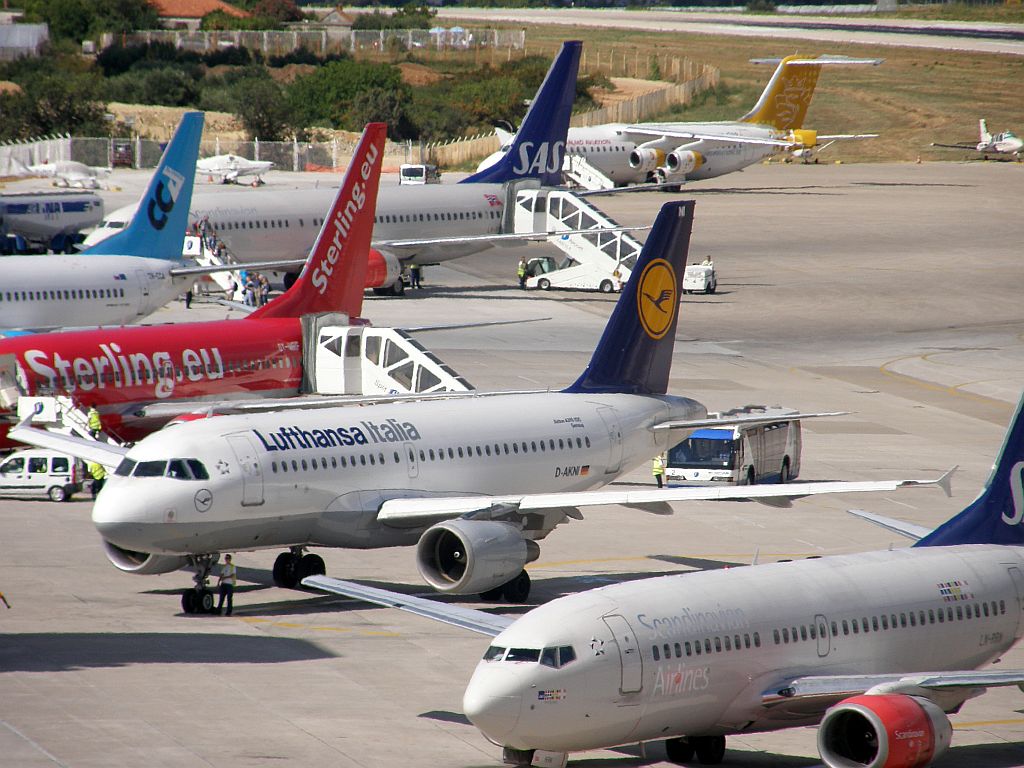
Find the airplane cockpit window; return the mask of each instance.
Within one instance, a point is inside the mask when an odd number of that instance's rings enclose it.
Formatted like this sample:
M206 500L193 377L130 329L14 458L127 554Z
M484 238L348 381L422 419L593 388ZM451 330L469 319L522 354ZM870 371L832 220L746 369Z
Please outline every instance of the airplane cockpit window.
M138 464L132 476L139 477L162 477L165 473L167 461L143 461Z
M209 475L203 463L196 459L185 459L186 463L190 470L194 479L199 480L209 480Z
M124 458L119 464L115 470L114 474L118 476L130 476L136 464L136 462L128 458Z
M499 660L505 655L506 648L499 646L489 646L486 651L483 657L483 661L490 661Z
M541 653L540 649L518 648L510 648L505 660L513 662L538 662Z
M168 462L166 474L167 477L175 479L190 480L191 475L183 459L174 459Z

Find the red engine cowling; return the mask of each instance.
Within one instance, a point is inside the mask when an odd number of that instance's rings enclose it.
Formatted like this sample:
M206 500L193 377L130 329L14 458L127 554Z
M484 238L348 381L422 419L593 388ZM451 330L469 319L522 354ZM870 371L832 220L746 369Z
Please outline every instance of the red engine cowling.
M393 285L401 274L401 265L396 257L389 253L370 249L368 257L368 264L365 288L380 288Z
M629 160L629 164L632 169L645 172L652 171L663 165L665 161L665 154L663 150L647 147L638 147L630 153Z
M952 727L944 712L933 702L925 698L900 694L857 695L844 700L829 709L822 720L818 731L818 747L821 758L829 768L920 768L928 765L947 749L951 741Z

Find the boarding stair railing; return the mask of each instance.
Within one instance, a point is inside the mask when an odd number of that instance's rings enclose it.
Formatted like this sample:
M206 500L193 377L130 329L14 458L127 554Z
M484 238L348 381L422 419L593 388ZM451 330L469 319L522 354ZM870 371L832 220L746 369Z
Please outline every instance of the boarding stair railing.
M563 164L563 174L569 183L589 191L597 191L615 189L615 183L597 167L589 163L585 155L566 152Z

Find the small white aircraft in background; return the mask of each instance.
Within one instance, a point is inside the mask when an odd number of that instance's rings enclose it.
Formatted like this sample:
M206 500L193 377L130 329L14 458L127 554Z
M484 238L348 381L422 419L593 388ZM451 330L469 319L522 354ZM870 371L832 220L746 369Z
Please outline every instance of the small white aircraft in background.
M817 155L838 141L878 138L879 134L847 134L817 135L816 131L805 129L794 133L793 139L797 146L788 153L790 158L799 160L804 164L818 163Z
M197 162L197 172L220 177L222 183L237 183L239 178L247 176L255 176L254 185L263 183L261 176L273 167L273 163L269 161L255 161L230 153L203 158Z
M1024 401L1023 397L983 493L967 508L934 531L865 513L856 513L916 541L914 547L651 578L599 588L555 599L517 619L318 576L305 578L304 585L400 609L494 637L464 692L463 712L491 742L504 748L504 764L566 766L567 753L663 739L669 762L717 764L724 759L727 736L818 724L818 751L828 768L926 768L949 747L953 730L947 715L991 687L1024 686L1024 670L990 667L1024 634L1024 492Z
M1024 147L1024 140L1013 133L1008 131L993 135L988 131L986 119L979 119L979 141L976 145L965 142L954 144L931 143L933 147L964 149L972 149L982 154L984 159L988 160L988 154L1005 155L1012 155L1015 159L1020 160L1021 152Z
M12 159L12 163L18 171L18 176L51 178L53 186L87 189L98 189L103 187L102 179L108 178L112 171L111 167L95 167L77 161L65 160L57 161L52 163L47 161L38 164L26 165L16 159Z

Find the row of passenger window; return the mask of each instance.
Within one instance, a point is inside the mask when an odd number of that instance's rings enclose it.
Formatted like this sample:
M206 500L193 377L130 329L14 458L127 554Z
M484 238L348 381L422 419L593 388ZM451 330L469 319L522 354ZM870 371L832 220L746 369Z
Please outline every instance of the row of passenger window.
M576 448L591 447L590 437L578 438L555 438L508 443L494 443L493 450L491 445L462 446L434 449L419 449L418 455L420 462L451 460L478 457L561 450L570 450ZM353 456L324 457L309 459L293 459L289 461L271 461L271 473L283 473L303 471L314 471L330 469L383 465L387 463L386 455L382 452L377 454L360 454ZM408 459L411 464L416 461L417 455L414 450L408 448ZM400 463L401 459L399 452L393 451L394 464Z
M476 220L485 218L500 219L500 210L496 209L485 211L452 211L428 213L406 214L384 214L375 217L374 223L408 223L434 221ZM245 229L283 229L290 228L290 221L286 219L267 219L263 220L230 221L215 222L211 225L216 231L235 231ZM319 227L324 223L324 218L312 218L311 225ZM298 225L301 228L306 226L303 218L298 218Z
M93 299L124 298L124 288L106 288L102 289L64 289L33 291L0 291L0 300L10 302L88 300Z
M653 645L652 650L653 661L658 661L662 658L668 660L674 657L678 658L728 651L741 650L761 647L761 638L757 631L752 633L736 634L731 636L727 635L700 640L671 643L665 643L661 646Z

